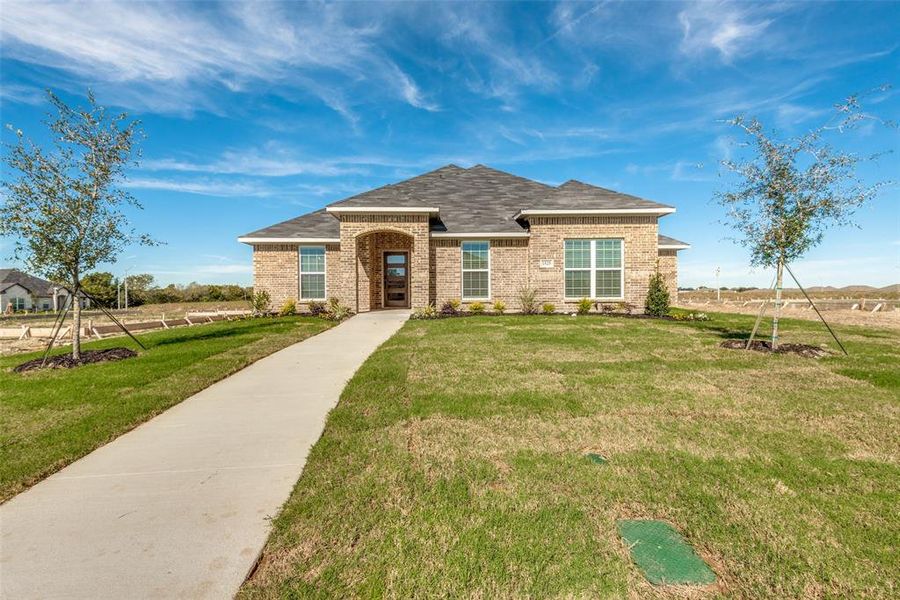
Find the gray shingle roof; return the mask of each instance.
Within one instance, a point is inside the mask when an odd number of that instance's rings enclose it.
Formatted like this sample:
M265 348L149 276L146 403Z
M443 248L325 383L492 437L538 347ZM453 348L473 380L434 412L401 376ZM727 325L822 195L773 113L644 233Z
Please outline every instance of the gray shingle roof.
M658 246L682 246L689 247L689 244L667 236L659 234L658 237Z
M482 165L464 168L451 164L407 180L374 189L331 204L329 208L370 207L374 208L405 207L418 208L437 207L440 214L431 220L431 230L435 233L526 233L527 223L516 221L515 216L522 210L533 209L580 210L604 209L671 208L665 205L572 180L557 188ZM312 213L247 234L246 238L337 238L339 234L339 221L323 209Z
M246 238L339 238L339 220L334 216L327 213L324 208L247 234Z
M55 285L49 281L36 277L32 276L17 269L0 269L0 291L4 291L10 287L17 284L29 291L31 293L38 296L51 296Z
M603 209L669 208L673 208L671 206L650 201L634 196L591 185L575 180L570 180L555 189L537 205L528 207L535 209L552 209L571 210L588 209L592 210Z
M406 207L421 208L431 206L421 198L424 191L439 185L446 179L452 179L461 172L466 170L451 164L429 172L397 183L384 186L332 203L328 207Z

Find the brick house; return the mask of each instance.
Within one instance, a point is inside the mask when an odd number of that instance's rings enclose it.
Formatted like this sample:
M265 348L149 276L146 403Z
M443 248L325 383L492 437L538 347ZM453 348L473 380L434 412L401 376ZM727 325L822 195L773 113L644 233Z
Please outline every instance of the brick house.
M56 311L66 307L70 300L70 296L68 290L51 282L28 274L17 269L5 268L0 270L0 314L6 314L18 311ZM80 306L85 309L90 306L89 299L79 292Z
M275 308L290 298L301 304L336 297L357 312L394 307L421 307L459 298L463 303L503 301L511 311L519 309L518 292L524 287L534 288L538 302L551 302L560 310L571 310L581 298L643 306L650 276L660 268L674 297L677 289L677 252L690 246L658 233L658 218L676 212L672 207L572 180L554 187L480 165L466 169L451 165L330 204L323 209L244 235L237 240L253 246L254 289L267 291Z

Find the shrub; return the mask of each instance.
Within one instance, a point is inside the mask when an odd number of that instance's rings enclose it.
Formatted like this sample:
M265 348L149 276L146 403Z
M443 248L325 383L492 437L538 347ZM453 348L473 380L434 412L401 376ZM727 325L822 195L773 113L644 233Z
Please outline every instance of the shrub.
M578 302L576 310L579 315L585 315L589 313L594 304L592 301L586 298L583 298Z
M670 306L670 297L661 273L657 270L655 274L650 277L649 288L646 298L645 307L645 313L655 316L664 316L668 314Z
M525 286L519 289L519 298L522 314L534 314L538 312L538 306L535 299L536 293L535 289Z
M310 301L308 304L309 313L313 316L317 316L321 314L326 311L326 306L324 302L316 301Z
M264 290L261 290L254 293L251 299L251 302L253 313L257 315L262 315L268 313L269 311L271 299L269 293Z
M556 309L555 305L551 303L544 303L542 306L542 312L547 315L554 314Z
M505 303L501 300L498 300L494 302L493 307L494 311L500 314L504 313L506 309L506 307Z
M469 304L469 310L474 314L481 314L485 311L485 306L483 302L479 301L475 301Z
M441 315L451 317L459 315L459 308L460 304L459 300L452 300L452 299L445 302L442 306L440 312Z
M296 303L294 299L288 299L283 303L279 312L280 316L291 316L297 313L296 307Z
M434 319L438 318L439 314L434 304L430 303L425 307L419 307L413 310L411 317L412 319L423 320Z
M352 312L348 306L341 304L339 299L335 298L330 298L323 312L318 315L322 318L333 321L341 321L351 316Z

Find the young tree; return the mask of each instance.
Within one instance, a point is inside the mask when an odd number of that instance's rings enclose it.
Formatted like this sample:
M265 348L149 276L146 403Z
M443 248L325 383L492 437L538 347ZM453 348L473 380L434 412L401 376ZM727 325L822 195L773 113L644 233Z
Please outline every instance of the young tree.
M836 114L827 123L800 136L780 139L777 133L768 131L757 119L735 118L727 122L738 128L749 140L744 146L750 150L744 159L723 161L724 168L737 176L737 181L731 190L716 193L716 198L727 210L730 226L738 232L740 243L751 250L751 265L776 269L775 308L773 322L772 347L778 347L778 321L780 316L784 267L821 242L825 230L833 226L850 224L855 209L875 196L886 181L868 185L856 175L856 168L863 160L874 160L878 155L866 157L834 148L828 141L832 135L857 128L861 123L873 121L893 127L893 123L879 119L862 111L859 94L835 106Z
M48 90L49 100L57 112L45 121L53 138L52 147L43 149L15 129L16 143L8 145L4 160L18 175L15 180L2 182L7 191L4 205L0 207L0 235L15 237L14 257L22 260L30 269L63 286L74 296L82 289L81 277L102 262L114 262L123 248L132 243L151 245L155 243L148 236L134 234L121 210L128 205L141 208L136 199L120 188L126 166L134 164L132 156L137 155L136 140L141 134L138 121L129 121L126 114L111 116L89 91L87 107L70 107ZM72 348L72 358L80 359L80 329L81 310L78 302L73 302L74 330Z

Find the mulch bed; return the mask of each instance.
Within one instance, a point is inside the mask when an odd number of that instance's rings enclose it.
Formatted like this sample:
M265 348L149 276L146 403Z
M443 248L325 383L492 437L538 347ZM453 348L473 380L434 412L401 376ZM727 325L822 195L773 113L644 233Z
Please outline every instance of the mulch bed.
M71 354L61 354L48 357L42 368L43 358L31 360L16 366L13 371L19 373L48 368L71 368L86 364L117 361L137 356L135 351L122 347L118 347L102 350L87 350L81 352L81 359L77 361L71 358Z
M829 355L831 353L821 347L803 344L780 344L774 353L781 354L794 354L808 358L821 358ZM749 348L755 351L762 352L773 353L772 345L770 341L758 340L754 340ZM741 350L745 350L747 343L745 340L734 339L724 341L719 345L723 348Z

